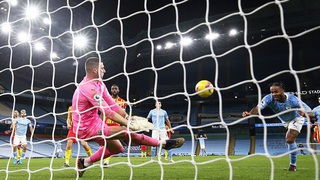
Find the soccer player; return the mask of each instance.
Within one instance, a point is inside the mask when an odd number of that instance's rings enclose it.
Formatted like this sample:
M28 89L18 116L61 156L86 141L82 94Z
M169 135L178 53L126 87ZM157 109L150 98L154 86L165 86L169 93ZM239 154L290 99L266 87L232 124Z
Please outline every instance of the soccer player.
M153 122L154 128L152 131L152 138L162 140L167 140L169 139L167 131L165 126L165 122L167 124L170 130L168 130L172 133L174 133L174 130L172 130L171 121L170 123L169 117L166 111L162 109L161 110L162 105L160 101L157 101L155 104L155 109L150 110L149 114L148 114L147 118ZM156 149L156 147L152 147L151 150L151 160L154 160L155 153ZM170 162L173 162L172 156L172 152L170 149L168 152Z
M89 157L84 159L82 158L78 159L77 164L79 177L82 177L86 169L85 168L98 161L114 154L120 153L124 151L124 148L118 139L130 140L135 144L140 145L157 146L161 146L165 149L177 148L183 145L185 141L183 138L178 138L173 140L159 141L143 134L139 134L131 131L128 131L126 126L133 130L142 130L146 128L152 128L147 121L143 122L128 120L126 119L127 114L112 98L102 80L105 72L104 66L102 62L100 62L99 58L94 57L86 60L85 67L86 75L75 91L72 100L72 107L74 110L72 114L73 120L73 129L77 136L78 137L83 139L92 138L101 146L94 154ZM124 126L109 126L102 121L99 116L98 110L103 113L103 115Z
M166 124L165 123L166 132L167 130L168 139L170 139L172 135L171 131L168 129L170 129L168 125ZM169 153L168 150L165 150L165 160L169 159L168 158ZM172 153L170 154L171 158L169 156L170 160L172 160L173 163L172 157Z
M312 130L314 130L313 135L314 141L319 143L320 145L320 135L319 124L315 124L317 125L314 125L314 129Z
M15 127L15 120L19 118L20 116L20 114L18 110L14 110L13 118L11 122L10 130L5 131L5 134L10 134L8 133L12 132L11 137L11 142L13 145L15 134L13 131ZM17 161L19 164L20 160L22 154L22 150L21 145L20 143L17 147Z
M23 150L19 163L22 164L22 160L25 158L25 154L27 149L27 140L26 135L28 126L29 126L30 132L33 133L33 128L30 120L26 118L26 112L23 108L20 113L21 113L21 118L16 119L14 123L15 123L13 133L15 133L15 136L13 144L14 146L13 148L14 164L17 164L17 146L21 143Z
M256 107L252 108L250 112L244 111L242 114L243 117L254 115L258 115L261 109L268 107L275 113L282 113L278 117L281 121L285 128L289 129L286 134L286 142L288 146L289 151L293 150L293 151L297 149L296 139L300 132L305 121L305 118L298 113L304 112L299 110L290 110L293 109L304 108L305 111L311 111L310 107L303 102L292 94L285 92L285 85L281 82L275 82L270 85L270 94L264 96L262 100ZM289 158L290 156L290 162L289 171L296 171L297 151L290 153ZM302 107L300 106L300 102L304 106Z
M62 153L63 152L61 146L61 142L60 141L56 143L56 154L55 152L56 158L59 158L60 153Z
M207 156L206 151L205 144L205 140L206 140L208 139L206 134L200 134L199 138L197 134L195 136L195 140L198 140L200 145L201 154L199 155L203 156Z
M319 128L320 112L320 105L317 106L316 107L312 109L312 112L308 112L308 114L310 118L314 118L316 119L314 124L313 125L313 135L314 141L320 143L320 133ZM320 104L320 94L318 97L318 103ZM305 116L305 114L301 114L304 116Z
M72 124L72 106L69 106L68 111L67 124L67 128L69 129L67 137L68 138L66 148L65 154L65 158L64 167L69 167L69 163L72 153L72 144L77 142L75 136L75 134L72 127L73 127ZM80 140L81 145L82 145L86 152L89 157L90 155L91 157L92 153L91 149L87 142Z
M119 106L125 110L126 108L126 101L120 97L119 96L119 89L118 85L114 84L111 87L111 94L114 101L119 104ZM112 119L108 118L105 118L105 123L109 126L120 126L120 124L116 122L115 123ZM104 161L104 165L108 165L110 161L111 157L112 156L105 158Z
M145 145L140 145L141 151L140 155L141 153L141 157L146 157L147 155L147 146Z

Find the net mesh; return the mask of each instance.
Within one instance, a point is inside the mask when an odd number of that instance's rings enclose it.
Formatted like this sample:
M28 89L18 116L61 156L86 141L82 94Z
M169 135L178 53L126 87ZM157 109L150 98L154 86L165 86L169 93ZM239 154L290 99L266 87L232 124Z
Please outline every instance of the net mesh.
M177 103L169 107L174 128L178 132L184 132L188 140L184 148L173 151L178 156L191 155L188 161L193 163L195 167L194 179L199 178L198 166L225 160L229 168L229 179L233 179L234 169L233 163L257 155L263 155L271 161L270 179L274 179L274 159L288 155L287 151L275 155L276 151L270 150L270 142L268 124L269 120L275 120L277 115L261 116L256 120L262 124L260 149L262 153L254 153L247 140L237 139L250 149L249 155L233 147L236 143L234 126L248 124L251 132L255 123L247 118L241 118L241 112L255 106L266 92L266 85L275 80L285 80L290 90L300 98L311 101L319 93L319 68L317 48L319 41L316 35L319 31L319 2L310 0L306 2L282 0L253 2L241 1L229 1L225 2L204 0L178 0L155 2L146 0L142 1L98 1L94 0L80 1L21 1L1 0L0 4L1 21L0 52L2 58L0 65L0 97L5 100L1 104L1 123L9 125L12 118L12 109L26 109L36 129L36 133L28 138L28 151L24 162L28 164L26 169L12 168L12 142L8 136L3 136L0 147L6 162L6 167L0 169L0 174L7 180L13 174L23 171L27 173L28 179L32 179L33 174L45 170L49 170L51 180L55 171L65 171L65 168L52 168L56 160L57 143L61 142L63 148L66 143L65 132L66 104L70 104L72 93L84 76L84 60L92 56L99 57L104 62L108 77L103 81L108 85L120 83L131 114L146 116L146 109L153 107L154 99ZM208 154L223 155L223 157L199 163L195 160L196 144L194 134L203 129L215 133L213 138L218 145L214 148L207 145ZM214 95L206 99L199 98L194 90L195 83L203 79L209 79L215 87ZM313 145L309 140L312 135L309 127L302 137L306 150L314 156L314 178L319 179L319 163ZM40 168L32 168L32 159L36 157L51 157L50 163ZM134 150L128 147L125 151L129 161L120 163L129 164L130 168L148 166L150 162L134 165L129 160ZM86 156L78 140L73 149L74 161L80 156ZM160 161L161 172L160 179L164 178L164 164ZM235 160L229 156L238 153L244 156ZM90 167L103 169L102 162ZM77 170L76 165L66 169ZM133 179L132 168L128 178ZM282 144L275 141L270 138L273 144ZM92 145L93 151L99 148ZM42 134L51 134L50 138ZM105 175L102 170L101 180Z

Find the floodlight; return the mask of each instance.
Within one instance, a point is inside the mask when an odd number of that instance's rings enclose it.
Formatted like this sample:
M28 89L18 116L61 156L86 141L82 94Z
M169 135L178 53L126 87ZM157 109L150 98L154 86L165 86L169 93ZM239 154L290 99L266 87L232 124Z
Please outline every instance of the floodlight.
M229 36L234 36L238 34L238 31L235 29L231 29L229 32Z
M50 25L51 24L51 20L50 19L46 17L47 18L43 18L43 23L46 24Z
M182 44L180 45L187 46L189 45L192 44L192 39L188 37L184 37L186 38L182 38L180 42Z
M26 10L26 17L24 18L29 19L35 19L39 14L39 9L35 6L28 6Z
M207 35L206 36L205 38L209 40L213 40L217 39L220 35L217 33L213 33L215 32L211 33Z
M17 0L7 0L7 1L10 5L15 6L19 3L18 2Z
M1 25L2 32L6 33L10 32L12 28L11 27L10 23L8 22L6 22Z
M35 51L36 50L38 51L45 50L45 48L43 44L40 42L38 42L34 44Z
M18 38L20 42L26 42L30 40L30 34L29 36L26 32L22 32L18 34Z
M53 59L59 58L57 54L54 52L52 52L50 56L51 56L52 60Z
M88 40L85 36L81 35L77 35L79 36L75 36L73 42L74 46L77 48L84 48L86 47L88 43Z
M162 48L162 46L161 45L157 45L156 48L157 50L161 50Z
M169 49L173 47L174 45L175 44L171 42L167 42L165 46L165 49Z

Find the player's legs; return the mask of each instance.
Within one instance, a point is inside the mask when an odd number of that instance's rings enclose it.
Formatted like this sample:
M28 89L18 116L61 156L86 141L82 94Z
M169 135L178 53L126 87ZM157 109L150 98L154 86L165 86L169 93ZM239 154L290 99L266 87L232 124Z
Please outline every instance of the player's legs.
M168 134L166 130L160 130L160 140L163 140L164 141L169 139ZM169 155L169 158L170 162L173 162L172 155L172 151L170 150L165 150L165 159L167 159Z
M26 152L27 148L27 141L26 136L22 136L24 137L21 137L21 144L23 149L22 154L20 160L19 161L21 165L22 163L22 162L25 157Z
M69 164L70 158L72 154L72 147L73 141L72 139L68 139L67 142L65 153L65 161L64 165L65 167L69 167Z
M166 150L167 153L168 151L169 161L172 162L173 162L172 151L173 150Z
M289 170L291 171L295 171L296 169L297 153L296 149L298 148L296 142L295 142L297 137L299 134L301 129L304 122L304 119L302 118L296 118L289 123L288 130L286 134L286 142L288 145L288 150L291 151L295 151L291 153L290 152L289 158L290 156L290 166Z
M19 159L23 156L22 155L23 148L21 148L21 144L17 146L17 160L21 160Z
M89 157L85 159L85 166L87 166L102 159L109 157L113 154L117 154L123 152L124 149L122 145L119 140L107 140L107 143L105 147L104 144L105 140L104 140L101 138L100 138L96 140L99 143L100 147L97 152L96 152Z
M165 150L165 160L169 159L168 158L168 152L169 151Z
M13 156L14 162L12 163L17 164L17 159L18 161L17 154L17 150L19 145L20 147L21 137L19 136L15 136L13 143Z
M156 139L160 139L160 131L158 130L152 130L152 138ZM156 147L151 147L151 160L153 160L155 156Z
M68 132L67 139L68 139L67 142L65 153L65 162L63 166L65 167L69 167L69 163L72 153L72 147L73 143L76 143L75 133L73 131L71 127Z
M110 156L106 158L105 158L103 163L104 165L108 165L110 162L111 156Z
M295 141L297 136L298 136L299 132L295 130L291 129L289 129L286 134L286 142L288 146L288 150L290 151L295 150L298 148L297 145ZM297 152L298 151L293 151L295 152L290 153L290 165L292 165L296 166Z
M92 151L91 148L86 141L81 140L81 144L85 150L88 156L91 156L92 155Z
M98 135L102 135L101 128L103 126L103 134L108 137L107 142L108 140L107 148L101 147L98 150L98 151L88 158L84 159L78 159L77 165L79 177L83 177L84 169L91 164L101 159L101 157L105 158L110 156L110 155L118 153L123 151L124 149L118 139L122 139L130 141L135 144L140 145L154 146L158 146L162 145L167 150L180 147L184 144L185 140L183 138L179 138L175 140L160 141L152 138L143 134L138 134L131 131L127 131L126 127L119 126L115 126L109 127L106 125L96 126L96 130L91 130ZM79 132L81 138L89 138L87 134L80 134ZM101 142L105 142L107 139L98 138ZM118 141L111 141L116 140Z
M104 146L100 147L98 151L96 152L91 156L85 160L84 165L85 166L92 163L99 161L101 157L105 158L111 156L112 154L116 154L121 152L125 149L122 146L122 145L118 139L131 140L134 144L141 145L159 146L160 145L160 141L144 135L145 134L139 134L132 132L128 133L126 127L118 126L113 126L109 127L105 125L104 127L103 125L104 131L104 135L105 135L111 138L106 140L109 142L107 144L105 149ZM104 145L105 140L101 138L100 138L96 140L100 145ZM118 133L121 132L123 133Z

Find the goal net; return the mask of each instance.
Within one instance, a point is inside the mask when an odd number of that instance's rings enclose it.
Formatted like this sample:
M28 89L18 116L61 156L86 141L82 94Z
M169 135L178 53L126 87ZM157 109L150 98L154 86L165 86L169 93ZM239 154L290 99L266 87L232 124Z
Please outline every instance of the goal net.
M150 161L149 157L137 159L141 150L140 146L123 141L125 151L117 155L122 157L112 159L107 169L102 162L96 163L88 169L88 178L102 179L116 176L125 179L157 178L162 179L205 179L211 176L218 179L261 178L275 179L294 176L278 169L288 169L290 152L303 153L309 156L298 156L297 167L303 177L319 179L319 134L318 121L308 117L296 141L304 146L289 152L285 140L286 131L275 114L267 110L262 111L260 116L252 118L242 118L241 113L256 106L269 91L268 84L279 81L285 82L287 92L294 94L312 108L318 106L318 95L320 95L320 68L318 47L320 47L320 3L316 0L301 1L295 0L265 0L261 1L235 0L163 0L159 1L143 0L134 1L130 0L52 0L42 1L0 0L0 138L0 179L13 179L17 177L32 179L39 179L44 176L53 179L57 178L78 179L76 160L87 155L78 138L72 147L72 156L69 167L63 167L68 128L66 120L73 93L85 75L84 62L90 57L98 57L104 64L106 71L103 81L111 92L110 86L117 84L120 90L119 96L126 100L128 114L146 117L157 101L161 101L164 109L168 112L174 132L171 137L183 137L187 140L182 147L172 150L174 163L164 159L159 151L155 161ZM25 109L35 131L34 135L27 132L27 149L21 165L14 164L12 134L9 130L12 123L14 110ZM208 80L214 85L214 93L206 98L201 98L195 90L195 85L201 80ZM207 137L205 151L201 150L199 137ZM96 143L88 141L94 153L99 147ZM217 168L217 174L206 174ZM146 152L150 156L150 147ZM63 152L59 152L60 146Z

